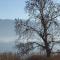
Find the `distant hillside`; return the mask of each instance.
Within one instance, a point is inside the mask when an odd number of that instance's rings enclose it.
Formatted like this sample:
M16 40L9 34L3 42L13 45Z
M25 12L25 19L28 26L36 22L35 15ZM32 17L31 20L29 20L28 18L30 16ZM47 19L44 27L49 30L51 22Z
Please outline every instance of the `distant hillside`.
M7 20L9 19L5 20L0 19L0 36L3 36L1 35L6 36L6 34L10 36L10 35L14 35L15 31L14 30L14 22L16 21L12 20ZM13 32L13 33L12 34L12 32Z
M11 51L15 52L16 50L14 47L16 46L14 44L16 39L16 35L14 29L14 23L15 21L14 20L6 19L0 19L0 52L7 52Z

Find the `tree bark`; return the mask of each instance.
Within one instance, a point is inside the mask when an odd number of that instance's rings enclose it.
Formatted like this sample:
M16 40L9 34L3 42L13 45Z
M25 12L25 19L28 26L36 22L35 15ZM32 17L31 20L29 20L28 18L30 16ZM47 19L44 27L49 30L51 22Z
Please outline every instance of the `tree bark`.
M47 55L45 56L50 57L51 53L51 51L49 47L49 45L46 41L45 44L46 53Z
M47 38L48 34L47 36L47 27L48 26L44 25L44 40L45 46L47 57L50 57L51 53L51 51L49 47L49 44Z

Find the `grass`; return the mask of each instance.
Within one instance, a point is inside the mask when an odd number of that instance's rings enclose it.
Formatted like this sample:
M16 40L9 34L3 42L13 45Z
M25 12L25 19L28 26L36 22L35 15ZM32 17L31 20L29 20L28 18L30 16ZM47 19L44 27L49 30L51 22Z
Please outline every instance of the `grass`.
M10 53L0 53L0 60L20 60L17 56L16 54Z
M27 55L27 58L24 60L60 60L60 55L51 56L50 58L46 58L45 56L37 55L32 55L28 57ZM18 57L16 56L18 55L11 53L0 53L0 60L22 60Z
M46 58L45 56L35 55L34 55L30 57L26 60L60 60L60 55L51 56L50 58Z

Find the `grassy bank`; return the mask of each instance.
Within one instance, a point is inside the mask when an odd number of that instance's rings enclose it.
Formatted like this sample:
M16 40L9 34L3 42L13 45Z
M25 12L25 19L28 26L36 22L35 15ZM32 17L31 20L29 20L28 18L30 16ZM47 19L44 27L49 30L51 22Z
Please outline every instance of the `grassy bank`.
M23 60L60 60L60 55L51 56L50 58L46 58L45 56L37 55L33 55L29 56L28 58L28 55L26 59ZM12 53L0 53L0 60L21 60L20 57L19 58L16 54Z

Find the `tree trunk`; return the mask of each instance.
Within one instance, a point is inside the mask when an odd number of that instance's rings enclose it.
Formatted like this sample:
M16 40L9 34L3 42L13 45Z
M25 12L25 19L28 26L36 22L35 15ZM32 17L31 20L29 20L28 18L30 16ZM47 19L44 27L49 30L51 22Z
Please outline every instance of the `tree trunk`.
M47 30L47 26L48 22L47 24L45 19L44 21L43 12L42 10L41 18L41 22L43 26L44 30L43 35L43 40L45 45L45 49L46 51L47 57L50 57L51 53L51 51L49 47L49 44L47 39L48 37L48 36L47 32L48 34Z
M47 38L48 38L47 31L47 25L44 25L44 40L45 46L47 57L50 57L51 53L51 51L49 47L49 44Z
M50 57L51 53L51 51L49 47L49 44L45 42L45 46L47 57Z

